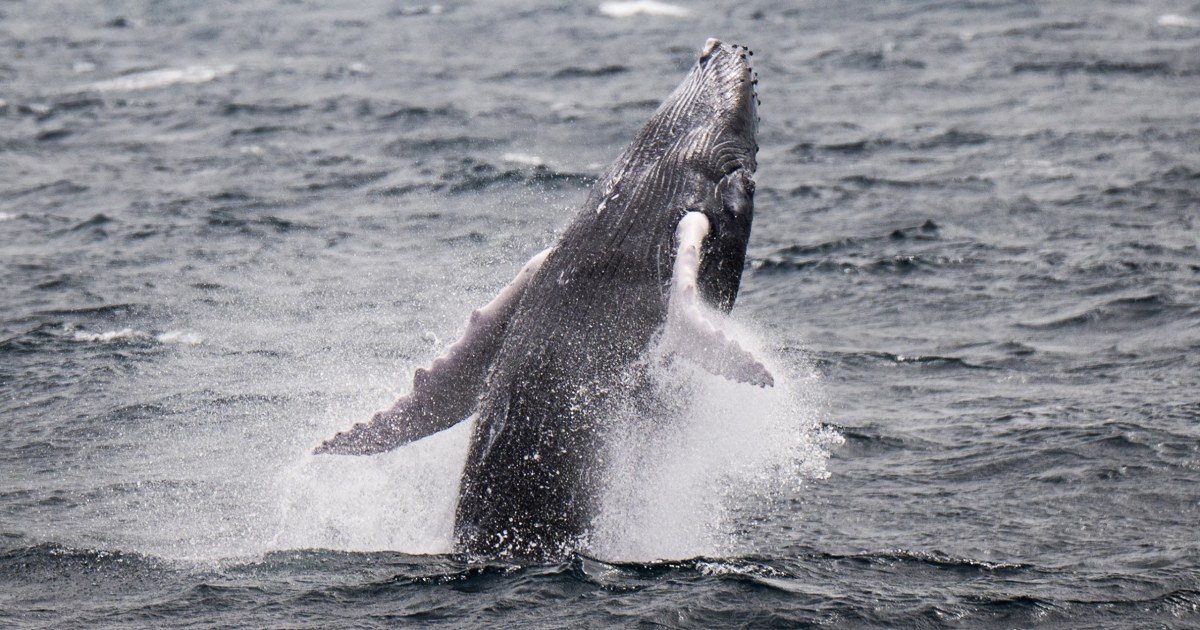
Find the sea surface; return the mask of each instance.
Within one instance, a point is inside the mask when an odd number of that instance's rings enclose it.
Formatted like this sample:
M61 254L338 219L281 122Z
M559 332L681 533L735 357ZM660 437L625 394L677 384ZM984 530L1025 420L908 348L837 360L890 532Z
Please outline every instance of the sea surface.
M666 627L1193 628L1200 625L1200 7L1195 0L1059 1L442 2L273 0L48 2L0 1L0 628ZM466 318L565 226L592 183L683 76L708 36L751 46L762 101L755 223L741 295L728 326L773 368L778 386L767 391L688 373L689 418L620 435L590 545L561 563L543 566L463 558L450 552L453 510L470 422L379 457L310 456L311 447L406 392L412 375L458 337Z

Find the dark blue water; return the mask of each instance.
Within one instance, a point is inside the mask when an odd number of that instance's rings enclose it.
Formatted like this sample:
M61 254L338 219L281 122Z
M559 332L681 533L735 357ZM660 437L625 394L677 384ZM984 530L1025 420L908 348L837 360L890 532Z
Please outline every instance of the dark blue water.
M414 621L456 627L1196 627L1200 621L1200 23L1196 2L807 2L696 3L625 18L630 4L361 2L346 8L260 0L245 2L0 3L0 627L391 627ZM772 364L781 386L766 392L693 375L700 390L689 423L626 436L588 552L551 567L468 561L447 552L467 426L375 458L310 457L309 448L404 392L411 372L453 341L471 309L487 301L530 255L544 248L711 36L752 46L762 100L757 205L749 265L732 326Z

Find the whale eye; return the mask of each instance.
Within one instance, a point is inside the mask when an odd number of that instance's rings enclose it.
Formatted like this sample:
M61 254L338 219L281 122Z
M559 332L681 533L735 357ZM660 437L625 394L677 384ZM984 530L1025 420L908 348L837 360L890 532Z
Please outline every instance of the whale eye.
M755 190L755 181L739 168L725 176L718 185L717 192L724 210L735 216L749 215L753 210L753 197Z

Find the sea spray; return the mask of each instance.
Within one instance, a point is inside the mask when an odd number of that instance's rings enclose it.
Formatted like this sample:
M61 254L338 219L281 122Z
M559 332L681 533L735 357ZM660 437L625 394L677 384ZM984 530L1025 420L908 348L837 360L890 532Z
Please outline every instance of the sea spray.
M807 480L826 476L827 448L841 439L820 424L826 406L820 379L808 363L782 364L763 349L761 341L731 320L723 324L744 345L765 361L777 380L774 388L758 388L712 375L683 360L653 359L648 387L612 416L602 456L605 479L596 517L582 551L603 559L638 561L750 553L757 543L751 521L779 498L796 494ZM305 453L279 471L279 525L267 549L321 548L348 551L398 551L423 555L452 552L454 511L473 418L450 429L384 454L368 457L311 456Z
M653 404L633 401L615 421L606 450L607 484L590 540L591 553L608 560L642 561L742 554L754 549L756 540L741 521L765 510L773 500L795 493L806 480L825 477L828 448L841 439L835 432L821 428L820 418L825 408L820 382L810 365L783 366L772 360L752 334L727 321L738 340L764 359L776 377L775 388L759 388L737 383L707 373L683 361L663 361L651 371Z
M369 457L305 456L283 472L281 482L284 491L280 500L280 528L271 543L273 549L318 548L352 551L392 550L418 554L447 553L451 551L454 510L472 422L467 421L440 433L391 452Z

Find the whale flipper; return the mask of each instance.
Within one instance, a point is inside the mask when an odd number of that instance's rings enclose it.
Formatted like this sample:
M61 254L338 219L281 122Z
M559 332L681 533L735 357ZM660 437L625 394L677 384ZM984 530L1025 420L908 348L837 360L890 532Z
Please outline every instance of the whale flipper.
M692 211L684 215L676 229L677 252L672 277L670 298L664 338L670 351L697 364L708 372L739 382L761 386L774 386L773 377L761 361L722 331L710 320L702 309L697 295L703 242L709 232L710 224L703 212Z
M399 398L390 408L376 412L368 422L355 424L352 428L338 433L314 449L314 454L369 455L387 451L446 429L468 417L474 412L485 387L487 376L511 318L529 282L551 251L547 249L532 258L509 284L489 304L472 312L464 336L453 344L444 355L434 360L428 369L420 368L415 371L411 393Z

